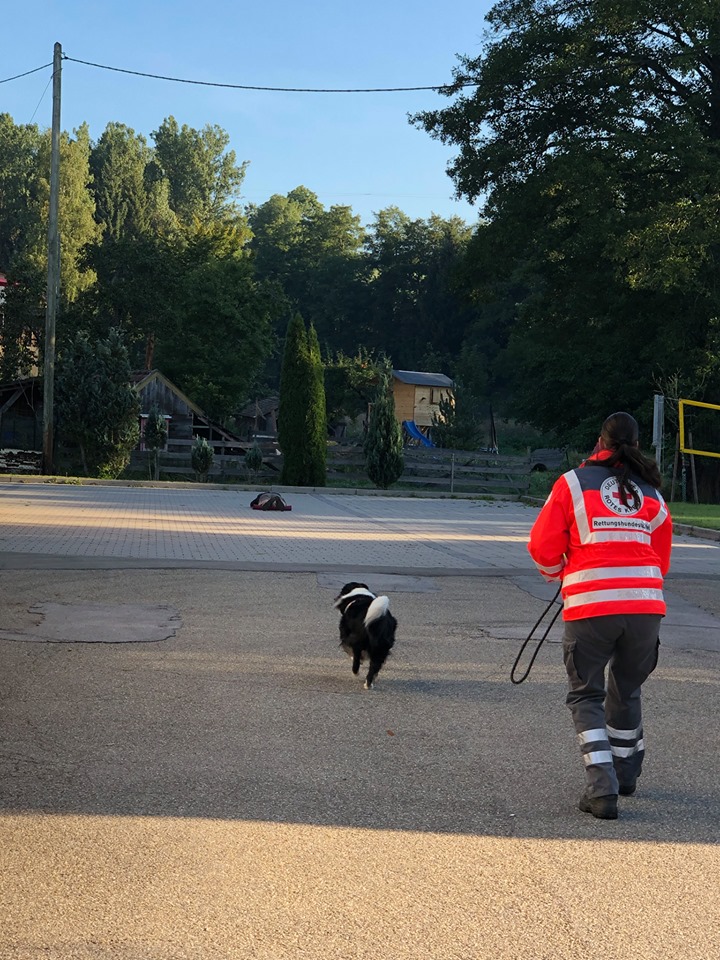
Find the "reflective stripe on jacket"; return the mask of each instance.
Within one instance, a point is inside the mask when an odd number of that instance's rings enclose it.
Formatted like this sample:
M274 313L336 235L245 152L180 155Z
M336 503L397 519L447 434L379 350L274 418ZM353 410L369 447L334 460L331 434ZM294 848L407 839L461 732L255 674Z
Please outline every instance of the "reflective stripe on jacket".
M672 524L668 509L659 491L633 475L631 480L640 503L623 503L617 479L611 471L601 465L592 464L567 472L557 480L531 531L528 549L539 570L548 581L562 581L563 619L570 620L620 613L648 613L664 615L663 578L669 569L672 538ZM602 450L597 459L610 455Z

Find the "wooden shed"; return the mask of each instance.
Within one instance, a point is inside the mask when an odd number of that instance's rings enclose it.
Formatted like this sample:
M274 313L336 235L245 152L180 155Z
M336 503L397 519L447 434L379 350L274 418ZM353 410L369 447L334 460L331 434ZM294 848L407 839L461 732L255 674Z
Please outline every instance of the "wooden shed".
M43 410L42 382L35 378L31 377L0 385L0 473L40 473L42 462L43 425L42 409Z
M275 396L257 400L249 404L233 418L236 430L240 436L249 440L259 436L265 438L275 438L277 434L277 425L279 410L279 398Z
M397 421L401 423L405 421L414 422L417 427L426 429L432 426L433 415L438 416L440 399L454 398L454 382L448 377L439 373L397 370L393 369L393 391Z
M154 405L166 419L168 435L164 453L167 464L162 470L171 473L189 473L191 449L195 436L205 437L218 459L224 457L235 461L244 456L248 445L238 435L215 423L177 387L158 370L134 372L131 377L131 384L140 396L140 440L131 457L130 468L135 469L147 467L148 459L143 440L144 427ZM0 471L9 466L6 462L9 450L13 453L12 464L19 463L18 452L28 454L26 458L39 470L43 439L43 380L37 376L0 385L0 450L4 451L4 456L0 456ZM29 454L35 451L39 456L32 458Z
M168 431L166 450L186 454L189 462L190 449L196 436L204 437L213 448L216 454L232 454L237 456L243 454L246 446L237 435L215 423L176 386L158 370L134 372L131 382L140 396L141 404L140 419L141 438L131 464L144 463L144 458L136 456L145 449L143 439L144 427L154 405L166 420Z

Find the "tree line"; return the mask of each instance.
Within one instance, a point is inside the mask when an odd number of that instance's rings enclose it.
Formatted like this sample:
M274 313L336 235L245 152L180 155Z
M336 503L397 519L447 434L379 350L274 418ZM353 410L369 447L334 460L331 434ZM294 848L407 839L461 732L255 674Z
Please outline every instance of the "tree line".
M298 313L314 328L328 377L329 416L339 415L356 396L364 365L386 354L398 367L446 366L458 348L468 310L454 276L472 232L460 218L412 220L395 206L381 211L366 229L349 206L324 207L313 192L302 186L259 205L242 205L241 192L246 164L238 161L225 131L213 125L196 131L169 118L147 139L121 123L110 123L94 143L86 126L62 136L60 177L61 307L57 325L59 355L78 334L100 343L114 330L124 338L133 369L159 368L214 419L223 422L253 398L278 391L284 342L289 320ZM32 345L43 342L46 272L46 227L49 190L49 133L31 125L16 125L8 114L0 115L0 268L9 282L0 320L0 379L7 381L30 370L35 358Z

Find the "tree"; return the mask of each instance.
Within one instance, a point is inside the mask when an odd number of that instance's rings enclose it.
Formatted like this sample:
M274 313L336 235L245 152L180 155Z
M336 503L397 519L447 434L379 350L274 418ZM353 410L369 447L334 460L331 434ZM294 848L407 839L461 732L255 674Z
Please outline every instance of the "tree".
M98 241L101 231L95 219L95 202L89 187L92 177L90 169L90 138L87 124L82 124L72 138L66 133L61 134L60 143L59 206L58 217L60 236L60 270L61 292L64 305L74 302L81 293L91 287L97 277L83 255L87 246ZM45 225L49 211L51 135L48 130L43 136L38 161L42 169L41 212L41 223ZM43 241L43 253L39 263L45 271L47 260Z
M263 466L263 453L256 441L252 446L247 449L244 455L244 465L248 475L248 479L252 480L256 478Z
M473 199L484 195L487 226L474 250L491 269L477 272L486 297L492 287L525 291L508 314L512 322L500 361L514 411L537 425L586 442L608 409L631 408L648 421L655 376L673 370L680 357L682 377L692 378L709 366L708 389L720 391L720 365L715 348L715 320L720 310L720 290L716 287L720 200L717 176L720 141L719 23L714 6L695 0L681 3L613 0L502 0L489 13L490 30L479 57L462 59L446 92L455 101L447 108L417 115L415 122L460 151L449 167L459 193Z
M195 131L168 118L154 135L156 148L122 124L109 124L93 150L92 159L98 220L104 228L103 242L89 247L88 261L98 273L98 284L76 312L75 324L103 333L110 326L121 326L125 331L137 365L149 370L165 348L164 357L172 351L175 364L183 346L174 351L171 346L186 334L177 327L185 323L195 298L188 286L188 275L208 277L217 268L217 261L241 260L250 232L234 201L244 171L235 166L234 153L225 151L229 136L218 127ZM200 280L204 295L202 324L209 344L226 335L227 306L220 288L216 288L220 299L217 311L207 301L207 290L212 281ZM225 389L216 385L208 390L216 407L228 401ZM208 331L217 316L219 323L216 332ZM199 381L207 380L207 369L203 369ZM246 283L239 281L240 291L246 290Z
M254 235L251 244L259 276L273 279L280 283L292 307L312 321L323 345L330 344L332 349L355 349L357 342L357 323L361 318L359 305L364 265L361 250L364 234L359 217L353 214L350 207L337 205L326 210L313 192L304 187L297 187L285 196L275 195L262 205L249 208L249 222Z
M444 219L433 214L428 220L412 220L397 207L388 207L378 213L368 232L366 247L368 263L368 321L367 346L386 350L399 368L420 369L429 344L444 355L443 366L448 365L460 350L465 329L474 314L455 279L471 234L470 228L459 218Z
M119 333L112 330L107 339L92 343L85 333L78 334L58 355L55 395L59 434L66 444L77 447L85 475L115 479L129 463L131 450L136 446L139 436L138 418L140 410L139 397L130 384L130 367L126 348Z
M452 397L441 397L438 413L433 413L432 424L432 438L437 447L461 450L479 450L482 429L480 415L480 402L467 390L456 382Z
M42 234L39 219L38 201L40 172L37 160L40 151L41 135L35 125L16 125L9 114L0 112L0 262L4 274L10 269L16 257L28 248L40 243Z
M324 485L327 439L325 401L322 366L316 335L311 325L309 332L301 315L296 312L288 323L281 373L278 422L278 440L283 456L282 482L289 485L306 486Z
M283 355L280 382L278 421L278 443L283 456L283 465L281 479L284 484L297 485L304 485L304 452L306 417L306 398L305 389L310 367L306 328L302 317L297 313L292 316L288 324Z
M170 335L176 312L176 300L183 277L180 260L180 241L160 233L138 236L125 236L88 247L88 261L97 273L97 283L81 297L68 313L64 327L70 330L84 330L97 337L105 337L111 328L122 329L135 368L152 369L155 364L155 350L157 342Z
M367 434L364 447L368 477L378 487L386 489L399 479L404 469L403 445L401 428L396 418L389 368L385 368L381 373L375 400L370 415Z
M360 346L354 356L348 356L340 351L325 363L324 373L327 419L328 424L335 425L347 418L354 419L366 413L375 393L382 363L369 351Z
M166 445L168 434L167 422L155 403L149 412L145 425L143 437L145 447L152 453L153 461L153 478L159 481L160 473L160 452Z
M9 115L0 113L0 267L9 280L0 321L0 377L5 380L28 375L38 360L38 349L43 343L47 268L47 223L49 200L50 158L50 132L40 133L34 125L16 126ZM95 275L81 257L84 247L96 239L99 231L93 217L93 199L88 191L89 173L89 138L87 128L84 124L72 138L62 132L60 140L61 161L60 166L59 221L61 260L60 290L62 311L95 281Z
M93 176L92 192L95 202L97 224L103 235L100 240L87 246L84 258L97 275L97 282L80 300L70 313L65 326L91 331L94 336L104 337L111 327L122 328L135 366L152 369L155 343L166 331L172 312L179 268L177 252L182 246L182 234L176 217L169 205L169 184L144 137L120 123L110 123L91 150L90 163Z
M176 218L169 205L169 182L155 159L154 152L144 137L123 124L110 122L90 153L97 222L102 225L105 244L115 242L127 238L136 239L155 232L171 232L177 229Z
M208 476L214 460L214 450L207 440L203 437L198 435L194 439L191 449L191 465L197 476L201 482L207 482Z
M170 186L170 206L182 223L189 225L196 219L202 222L212 220L233 220L240 217L236 202L245 173L246 163L237 166L235 151L227 149L230 138L226 131L216 125L207 125L199 131L184 124L180 126L174 117L170 116L152 133L157 161Z
M310 374L307 385L306 442L305 451L306 457L307 483L312 486L325 486L327 470L327 425L326 402L324 383L324 371L317 334L313 325L310 323L307 335L309 368Z
M157 342L157 361L169 377L215 420L224 421L245 402L273 348L272 327L275 316L284 305L272 283L255 281L251 262L246 258L193 257L190 247L186 255L186 268L179 277L172 301L174 314L169 318L164 337Z

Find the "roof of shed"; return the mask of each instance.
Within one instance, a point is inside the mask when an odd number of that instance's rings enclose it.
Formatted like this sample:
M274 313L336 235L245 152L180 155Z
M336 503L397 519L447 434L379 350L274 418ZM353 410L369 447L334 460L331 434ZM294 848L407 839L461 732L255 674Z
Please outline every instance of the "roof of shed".
M255 401L247 405L237 416L251 419L257 416L265 416L272 411L278 409L279 405L279 398L274 396Z
M203 417L207 415L174 384L157 369L152 370L136 371L131 372L131 383L139 392L151 382L156 379L163 383L177 396L197 415Z
M397 370L393 369L392 373L394 377L404 383L423 386L431 386L454 387L454 383L448 376L438 373Z

